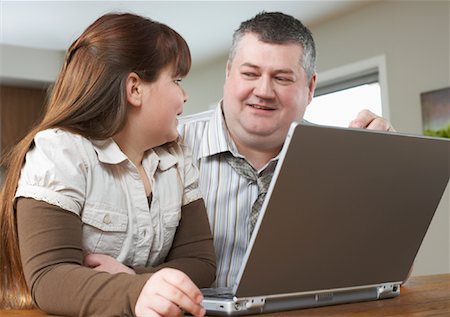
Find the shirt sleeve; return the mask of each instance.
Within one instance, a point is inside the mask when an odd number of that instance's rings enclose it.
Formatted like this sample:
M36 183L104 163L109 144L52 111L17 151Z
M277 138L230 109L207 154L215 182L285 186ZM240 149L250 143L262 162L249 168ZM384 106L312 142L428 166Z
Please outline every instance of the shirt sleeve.
M21 259L26 280L34 302L39 308L48 313L67 316L134 316L134 309L140 293L151 274L131 275L125 273L113 274L98 271L82 266L83 256L81 243L82 225L80 218L76 215L51 204L28 198L18 198L17 203L17 225Z
M44 201L51 204L80 215L85 199L87 172L87 155L82 145L84 139L80 136L58 129L52 129L39 132L34 139L34 145L28 152L25 159L25 163L22 169L17 191L15 197L26 197Z
M213 244L213 240L210 229L205 206L202 198L182 207L181 218L171 249L164 263L156 267L138 268L134 268L137 274L141 274L147 272L154 272L162 268L167 267L179 269L187 274L199 288L208 287L214 282L216 269L216 259Z

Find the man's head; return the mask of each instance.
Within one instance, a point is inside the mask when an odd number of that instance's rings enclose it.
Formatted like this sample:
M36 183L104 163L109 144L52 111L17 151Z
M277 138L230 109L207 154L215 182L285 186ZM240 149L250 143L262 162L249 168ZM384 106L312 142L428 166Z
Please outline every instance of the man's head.
M251 33L257 36L260 41L270 44L297 44L303 47L303 53L299 61L303 68L306 72L308 81L312 78L315 73L316 53L315 44L310 30L297 19L289 15L278 12L263 12L258 14L253 18L241 23L240 27L234 32L228 59L228 63L231 64L236 53L237 46L244 35Z
M314 92L316 79L315 70L315 50L311 32L298 20L290 16L280 13L262 13L251 19L242 23L239 29L235 32L226 71L226 79L224 87L223 109L226 122L231 135L240 152L247 156L251 152L264 152L271 155L276 155L282 146L291 122L302 119L307 106L312 99Z

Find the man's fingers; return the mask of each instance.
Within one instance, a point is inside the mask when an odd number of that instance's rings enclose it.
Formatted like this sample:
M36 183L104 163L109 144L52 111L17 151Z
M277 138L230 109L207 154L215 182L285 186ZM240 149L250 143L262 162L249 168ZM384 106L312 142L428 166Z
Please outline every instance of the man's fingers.
M394 128L391 125L386 119L380 117L376 117L372 122L370 122L366 128L368 129L386 131L390 131L395 132Z
M377 118L377 115L366 109L360 111L357 116L354 120L350 122L349 127L354 128L367 128L372 121Z
M378 116L370 111L366 109L359 112L356 118L350 122L349 127L352 128L359 128L375 130L390 131L395 132L395 130L392 126L389 121L383 118Z

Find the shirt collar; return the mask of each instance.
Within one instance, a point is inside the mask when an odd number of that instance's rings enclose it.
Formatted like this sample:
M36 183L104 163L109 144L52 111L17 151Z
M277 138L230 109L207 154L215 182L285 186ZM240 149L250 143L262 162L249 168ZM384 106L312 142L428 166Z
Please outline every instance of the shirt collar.
M207 127L201 140L200 150L198 152L197 160L206 157L229 151L232 151L233 153L237 153L237 149L228 132L226 126L225 120L223 116L222 107L222 101L220 101L209 120Z
M172 154L171 155L170 150L169 150L173 143L170 143L154 148L154 153L159 161L159 163L158 168L162 171L167 170L178 163L178 159Z
M112 138L110 138L103 140L91 140L92 143L97 155L100 162L108 164L118 164L128 159L128 157L121 151L119 147Z
M119 164L129 159L121 150L117 144L112 138L109 138L105 140L91 140L100 162L108 164ZM169 152L168 147L170 147L170 144L166 144L158 147L147 151L144 157L144 165L149 160L157 163L159 169L163 171L168 169L174 165L178 162L177 158Z
M226 126L226 124L222 109L222 101L220 101L213 113L205 130L205 134L201 141L200 149L196 159L198 160L202 158L211 156L225 152L231 152L233 156L245 159L239 152L236 145L232 139ZM273 158L262 168L257 172L260 173L266 169L271 170L274 169L279 158L279 154L274 158Z

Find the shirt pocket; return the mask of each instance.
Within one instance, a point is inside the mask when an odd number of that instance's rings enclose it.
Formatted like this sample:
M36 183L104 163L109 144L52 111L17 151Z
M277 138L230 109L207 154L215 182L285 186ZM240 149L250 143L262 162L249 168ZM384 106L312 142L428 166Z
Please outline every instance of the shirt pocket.
M163 241L162 251L161 258L165 258L171 248L177 228L178 228L181 217L181 212L180 207L175 207L167 211L163 212L161 217L162 219Z
M125 239L127 235L128 221L127 211L119 209L103 204L86 204L82 214L83 230L83 246L86 253L99 253L108 255L117 258L122 248Z

